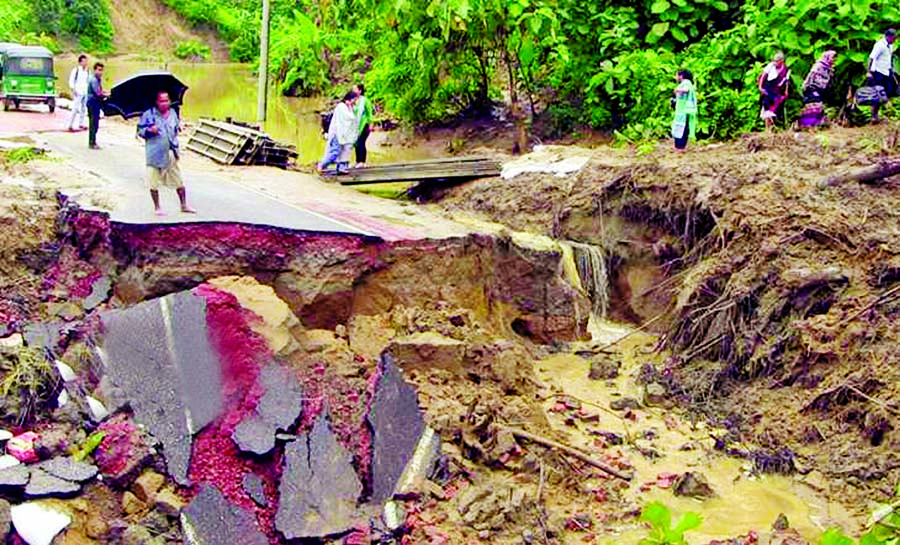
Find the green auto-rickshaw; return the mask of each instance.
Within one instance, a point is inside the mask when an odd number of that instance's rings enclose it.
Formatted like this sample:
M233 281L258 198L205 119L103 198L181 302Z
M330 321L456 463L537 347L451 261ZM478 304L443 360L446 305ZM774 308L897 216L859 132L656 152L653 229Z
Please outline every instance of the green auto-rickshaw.
M56 103L56 79L53 67L53 53L43 46L17 46L13 45L0 52L0 70L0 98L4 105L4 110L8 110L14 106L17 110L22 104L29 103L47 104L51 113L55 111Z

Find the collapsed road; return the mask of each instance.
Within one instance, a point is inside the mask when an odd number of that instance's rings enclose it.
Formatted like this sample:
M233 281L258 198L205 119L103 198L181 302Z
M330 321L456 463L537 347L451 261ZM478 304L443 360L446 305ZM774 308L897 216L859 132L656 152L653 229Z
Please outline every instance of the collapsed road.
M571 180L521 164L525 176L474 183L453 193L444 206L455 212L451 221L432 208L378 200L287 173L239 169L237 174L193 162L212 182L273 195L287 203L277 217L245 221L236 216L192 223L128 221L121 203L142 197L136 170L94 167L55 152L58 159L5 167L5 220L20 236L3 240L0 358L4 374L7 455L0 458L0 511L13 519L5 531L27 543L254 543L637 543L647 532L637 518L644 504L660 500L677 512L700 510L707 519L691 544L744 535L731 543L751 543L760 530L771 543L803 543L831 525L857 530L861 518L827 493L831 476L809 463L815 459L759 437L760 444L748 442L740 422L709 422L676 408L687 399L677 364L658 346L666 325L661 318L675 296L658 293L681 256L727 244L715 231L716 222L739 221L671 181L685 198L674 201L658 187L659 166L609 157L600 165L557 157L562 174L584 169ZM817 298L848 285L850 274L816 273L793 265L781 286L813 310L829 306ZM297 206L327 215L348 227L313 231L293 228L289 216ZM50 150L64 150L70 135L48 136ZM846 387L870 393L875 383L862 377ZM700 336L696 351L719 346ZM124 136L130 129L114 125L109 132Z

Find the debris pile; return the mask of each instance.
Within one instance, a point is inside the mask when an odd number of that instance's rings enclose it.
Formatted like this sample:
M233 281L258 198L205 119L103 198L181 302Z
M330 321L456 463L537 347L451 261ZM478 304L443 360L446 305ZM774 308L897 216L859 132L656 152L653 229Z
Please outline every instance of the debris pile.
M295 146L275 141L259 129L242 124L206 119L201 119L187 143L186 148L224 165L247 165L270 166L286 169L291 166L298 156Z

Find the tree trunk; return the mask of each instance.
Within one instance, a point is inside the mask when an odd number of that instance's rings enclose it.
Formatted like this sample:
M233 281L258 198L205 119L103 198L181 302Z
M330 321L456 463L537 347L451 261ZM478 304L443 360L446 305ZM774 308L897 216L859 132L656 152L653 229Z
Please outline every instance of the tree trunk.
M523 150L527 150L528 138L525 117L518 95L517 86L517 79L515 76L515 70L506 44L504 42L503 47L504 61L508 71L510 103L510 110L513 120L515 129L515 133L512 154L519 155Z
M831 187L851 182L864 183L869 183L877 181L900 174L900 160L895 159L884 161L878 164L860 169L846 174L828 178L822 181L821 185Z

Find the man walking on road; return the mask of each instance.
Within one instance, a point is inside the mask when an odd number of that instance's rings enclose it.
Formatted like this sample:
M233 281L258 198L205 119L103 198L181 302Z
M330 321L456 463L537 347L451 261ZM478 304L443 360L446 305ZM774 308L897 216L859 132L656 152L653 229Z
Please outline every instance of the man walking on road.
M160 186L176 189L183 214L197 212L187 204L186 193L178 164L179 156L178 133L180 129L179 115L170 107L170 98L168 92L162 91L157 94L156 106L143 113L138 124L138 135L145 140L146 157L149 188L156 215L161 216L166 215L160 205L159 194Z
M109 93L103 89L102 82L102 78L104 67L103 63L98 62L94 64L94 71L88 82L87 97L86 103L88 111L89 121L89 147L92 149L99 149L96 138L99 127L100 114L103 101L108 97Z
M883 87L886 94L889 98L896 94L896 84L894 80L893 53L893 44L897 38L895 29L888 29L882 39L875 44L869 58L868 69L868 85ZM877 102L872 105L872 124L879 123L879 111L881 104Z
M85 121L88 86L90 75L87 69L88 60L86 55L82 54L78 56L78 65L71 71L69 79L69 87L72 93L72 99L71 114L68 129L70 132L74 132L86 129ZM76 128L76 120L78 120L78 124Z

